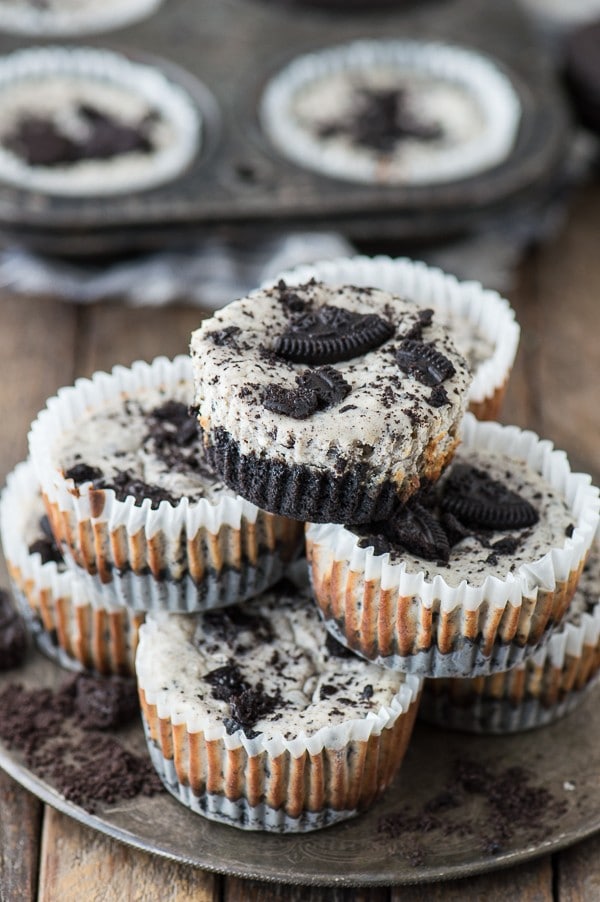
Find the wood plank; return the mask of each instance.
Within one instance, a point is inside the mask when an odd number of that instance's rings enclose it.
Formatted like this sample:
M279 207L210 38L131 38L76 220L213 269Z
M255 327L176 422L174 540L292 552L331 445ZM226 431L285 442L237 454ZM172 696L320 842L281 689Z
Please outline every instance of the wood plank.
M2 387L0 393L0 422L2 426L2 440L0 444L0 486L4 483L7 473L27 455L27 435L31 421L43 406L48 396L55 393L57 387L72 382L74 371L74 347L77 312L73 307L48 298L19 298L3 292L0 296L0 358L2 369ZM4 561L0 555L0 585L6 585L7 577Z
M115 303L104 303L81 310L78 333L76 368L77 375L89 375L96 370L109 370L116 364L130 365L136 359L150 360L159 355L170 357L188 353L191 331L198 326L208 312L178 305L165 308L133 308Z
M514 308L521 327L521 337L518 351L511 375L501 417L502 422L539 431L542 426L540 408L539 381L536 377L537 359L539 352L539 308L537 288L537 277L538 255L532 251L525 259L516 274L514 288L509 294L509 300Z
M286 885L277 883L275 884L229 877L226 880L223 902L388 902L391 894L388 888L354 888L299 886Z
M392 889L390 902L482 902L516 902L553 902L553 880L551 860L548 856L538 861L510 869L454 881L447 881L419 886L397 887Z
M522 281L515 297L517 313L523 329L519 364L515 381L510 390L506 414L514 413L516 422L534 429L568 452L574 468L590 472L596 482L600 479L600 418L598 414L598 385L600 381L600 343L598 339L598 301L600 291L600 183L583 187L575 197L564 228L554 241L537 251L521 271ZM522 397L528 399L523 407Z
M128 847L76 822L48 807L42 837L40 884L39 902L93 902L165 902L216 902L220 897L219 878L214 875Z
M9 901L18 899L22 902L33 902L37 894L40 838L43 806L40 802L0 770L0 899Z
M562 852L555 856L555 863L557 894L557 902L588 902L600 899L600 834L588 840Z

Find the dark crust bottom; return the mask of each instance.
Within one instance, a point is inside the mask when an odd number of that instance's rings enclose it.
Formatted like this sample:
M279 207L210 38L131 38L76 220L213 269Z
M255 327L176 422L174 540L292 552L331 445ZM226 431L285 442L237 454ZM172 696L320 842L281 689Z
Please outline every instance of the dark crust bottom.
M370 471L363 462L337 475L334 470L325 471L298 464L289 465L283 460L265 459L255 454L241 455L237 442L224 429L220 428L211 434L203 433L207 460L227 485L241 496L264 510L294 519L319 523L364 523L388 518L400 500L396 486L388 479L375 486L366 487Z

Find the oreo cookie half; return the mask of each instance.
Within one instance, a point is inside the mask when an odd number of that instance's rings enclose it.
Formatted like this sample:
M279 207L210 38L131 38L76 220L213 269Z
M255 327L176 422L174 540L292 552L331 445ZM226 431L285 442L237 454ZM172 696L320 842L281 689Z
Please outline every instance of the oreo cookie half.
M394 328L391 323L376 314L360 314L330 305L325 305L317 310L296 316L289 324L285 332L275 341L274 350L277 355L293 362L309 364L325 364L349 360L359 356L380 346L394 334Z
M434 348L433 343L427 343L414 339L407 339L402 342L396 354L396 360L401 369L425 385L433 387L439 385L455 374L455 368L451 361Z
M534 525L539 519L537 511L530 503L498 481L493 479L484 471L466 464L455 464L449 474L444 486L441 501L442 509L452 514L463 524L469 527L496 530L518 529Z

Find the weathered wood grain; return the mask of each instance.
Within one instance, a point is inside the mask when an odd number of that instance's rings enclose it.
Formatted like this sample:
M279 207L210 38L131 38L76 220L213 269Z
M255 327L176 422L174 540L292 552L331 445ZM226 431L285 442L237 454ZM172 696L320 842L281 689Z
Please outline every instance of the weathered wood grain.
M216 902L219 898L219 878L181 864L134 850L76 822L55 810L47 808L42 837L39 902L130 902Z
M243 880L231 877L226 879L225 890L222 902L387 902L390 898L390 891L386 888L359 888L309 887L295 886Z
M556 857L555 863L556 873L556 880L559 902L589 902L600 899L600 836L595 836L585 842L566 850Z
M552 873L551 861L549 857L536 862L510 869L455 881L447 881L419 886L397 887L392 889L390 902L484 902L543 902L553 902Z
M136 359L150 360L159 355L170 357L188 353L191 331L198 326L207 313L197 309L180 306L136 309L115 303L93 305L80 311L75 367L77 375L89 376L95 370L109 370L116 364L130 365Z
M75 307L47 298L19 298L3 292L0 301L0 355L2 379L0 386L0 422L2 429L0 444L0 486L4 483L6 475L13 466L27 456L27 435L31 421L43 406L48 396L54 394L57 388L72 381L74 373L74 353L77 313ZM0 584L6 584L4 561L0 558Z
M33 902L37 893L39 856L39 843L43 806L37 799L17 784L7 775L0 770L0 902L11 902L18 899L22 902Z
M581 189L574 198L565 226L551 243L537 251L522 268L522 278L515 295L515 305L522 328L522 341L515 381L511 386L504 419L513 412L515 422L538 431L568 453L574 468L590 472L597 483L600 479L600 406L598 400L600 380L600 263L598 251L600 247L600 183L596 182Z

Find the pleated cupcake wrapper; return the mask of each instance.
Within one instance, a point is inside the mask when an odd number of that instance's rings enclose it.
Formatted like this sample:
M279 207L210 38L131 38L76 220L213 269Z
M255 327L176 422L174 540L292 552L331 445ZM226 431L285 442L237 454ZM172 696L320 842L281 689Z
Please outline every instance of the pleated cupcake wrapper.
M307 527L307 551L315 597L328 628L348 646L381 665L433 677L481 675L509 669L534 652L549 636L550 629L561 621L572 598L598 524L600 502L598 492L586 474L572 473L565 454L533 433L492 423L480 423L469 413L463 423L463 445L467 448L494 450L525 461L565 499L575 522L574 531L561 548L557 547L501 580L489 575L481 586L469 585L464 579L457 588L449 586L440 574L428 582L422 571L409 572L404 563L392 564L388 554L375 555L372 548L359 548L359 538L344 527L312 524Z
M440 688L425 687L418 717L423 721L452 729L484 734L501 734L522 732L555 723L576 710L596 688L600 680L597 672L595 677L580 688L569 689L559 696L553 694L554 700L529 695L515 700L505 696L497 697L473 693L471 697L460 700L454 698L452 693ZM508 677L521 671L521 667L507 674L497 674L498 677ZM560 670L557 675L560 680Z
M510 153L514 145L521 116L521 103L509 79L489 58L468 49L439 43L402 40L363 40L317 51L296 59L269 81L261 100L260 116L264 131L278 150L298 165L315 170L335 178L368 183L402 182L415 185L448 182L474 175L502 162ZM294 97L313 83L339 73L347 73L349 78L382 66L390 67L406 74L436 77L462 87L476 103L485 121L485 127L477 138L445 149L433 165L430 161L396 177L379 159L355 154L350 150L330 145L309 133L298 120L291 108Z
M466 320L476 332L484 336L493 346L492 356L480 364L475 373L469 392L469 409L480 419L497 419L519 343L520 329L510 303L494 291L484 289L479 282L461 281L437 268L403 258L357 256L302 265L280 274L271 284L276 284L281 277L288 285L300 285L313 278L331 285L351 284L360 287L379 288L426 308L432 308L447 317Z
M582 611L577 622L570 621L568 611L565 619L556 629L546 646L538 650L523 664L508 672L475 679L426 680L420 714L426 720L440 725L478 732L515 732L554 722L574 710L585 698L589 689L598 682L600 669L600 596L591 611Z
M187 168L197 153L200 145L202 124L198 109L185 90L156 68L130 60L126 57L104 49L55 46L19 50L0 59L0 94L30 81L34 84L58 76L106 84L124 89L146 101L174 130L175 136L170 144L149 154L143 166L120 165L126 155L103 161L87 161L55 167L31 166L0 145L0 176L3 180L28 190L70 196L119 194L148 189L176 178ZM91 172L92 164L98 171Z
M146 17L156 11L163 0L109 0L99 4L96 0L89 0L78 9L45 8L17 0L7 0L0 5L0 30L23 35L43 37L53 37L101 32L120 28Z
M31 455L53 531L68 560L95 578L90 585L107 600L139 609L195 610L235 603L263 591L281 576L287 562L293 559L301 543L301 527L295 522L265 513L241 498L224 493L214 503L205 498L192 502L183 497L176 507L164 501L154 510L148 498L139 507L131 495L120 502L112 489L93 489L90 482L76 488L72 479L65 479L52 455L65 431L74 430L87 411L99 409L112 398L134 396L145 388L174 386L182 380L191 380L191 361L183 355L172 361L160 357L150 364L138 361L131 368L115 367L111 373L97 373L90 379L79 379L73 387L62 388L35 420L30 433Z
M142 630L142 644L136 665L140 698L150 752L156 767L167 788L185 804L205 816L244 828L286 832L301 832L329 824L363 810L389 785L403 758L412 730L422 685L419 679L409 676L389 705L361 719L350 719L343 724L323 727L310 737L303 732L290 741L280 733L267 740L262 733L250 739L240 730L228 735L221 719L189 711L182 699L173 705L143 653L144 634ZM150 620L143 626L146 631L160 630L159 622Z
M36 642L43 652L58 661L59 665L72 669L83 669L109 675L133 676L139 626L146 615L131 611L126 606L107 605L99 595L86 586L81 574L60 568L54 561L43 563L40 553L29 553L24 533L27 517L35 502L38 492L34 469L29 461L18 465L8 477L7 484L0 501L0 528L3 546L14 596Z

